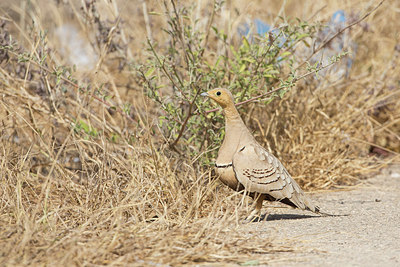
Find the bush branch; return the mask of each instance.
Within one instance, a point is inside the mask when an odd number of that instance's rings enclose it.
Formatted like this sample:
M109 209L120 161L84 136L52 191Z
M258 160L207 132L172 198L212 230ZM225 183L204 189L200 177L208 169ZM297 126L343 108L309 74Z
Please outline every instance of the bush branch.
M255 101L256 100L263 97L270 95L279 91L283 89L287 88L287 86L281 86L279 87L267 92L251 98L247 100L240 102L236 103L235 106L240 106L240 105ZM331 66L332 65L336 63L336 61L334 61L330 63L317 69L306 73L300 76L294 78L292 81L293 84L300 80L301 80L313 74ZM220 110L220 108L216 108L214 109L203 112L206 114Z
M375 7L370 11L368 12L362 17L356 21L341 29L335 34L330 38L322 44L316 49L313 52L304 62L299 65L296 69L298 69L311 59L312 57L327 45L334 39L348 29L349 29L358 24L369 16L381 6L386 0L381 0L381 2Z

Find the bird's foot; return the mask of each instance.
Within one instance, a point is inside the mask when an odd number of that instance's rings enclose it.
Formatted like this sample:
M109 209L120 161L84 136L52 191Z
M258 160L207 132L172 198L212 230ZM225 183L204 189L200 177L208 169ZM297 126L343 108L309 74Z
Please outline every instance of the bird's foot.
M263 219L267 217L266 216L262 216L260 212L260 210L253 210L246 218L244 221L244 223L259 222L263 220Z
M261 216L249 216L244 220L244 224L245 223L260 222L262 220Z

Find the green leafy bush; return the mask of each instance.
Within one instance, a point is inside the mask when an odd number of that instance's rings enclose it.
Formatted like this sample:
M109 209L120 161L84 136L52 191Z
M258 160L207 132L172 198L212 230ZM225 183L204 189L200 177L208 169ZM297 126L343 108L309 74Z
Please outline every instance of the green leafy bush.
M191 21L188 15L192 10L184 7L178 8L172 0L172 6L165 5L167 22L169 26L165 31L168 35L168 39L163 42L152 42L148 39L149 60L143 65L137 66L138 75L150 98L159 103L163 112L159 117L161 127L172 149L201 159L202 163L210 163L215 156L216 148L223 138L223 117L211 115L207 111L213 108L215 104L200 97L201 93L213 88L222 87L228 88L233 94L237 102L250 100L257 96L261 104L267 104L276 97L281 97L293 87L295 82L326 67L317 63L313 65L301 63L296 54L297 50L309 47L316 33L321 26L296 19L291 22L282 21L282 25L278 27L264 36L239 36L228 42L228 36L214 24L214 14L218 14L220 6L215 5L207 27L204 31L198 30L198 21ZM211 35L218 40L211 45L207 44ZM243 112L247 112L248 106L241 106ZM340 59L335 57L332 62Z

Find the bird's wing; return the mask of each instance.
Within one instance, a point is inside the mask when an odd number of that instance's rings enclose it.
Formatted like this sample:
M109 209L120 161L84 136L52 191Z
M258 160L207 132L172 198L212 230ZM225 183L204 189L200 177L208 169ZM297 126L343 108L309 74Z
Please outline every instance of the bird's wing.
M237 178L249 192L255 192L263 194L267 194L278 200L289 199L296 207L303 209L308 209L315 212L315 207L304 194L300 187L292 178L286 169L278 159L271 154L267 152L264 148L257 144L249 144L240 148L233 156L233 168Z

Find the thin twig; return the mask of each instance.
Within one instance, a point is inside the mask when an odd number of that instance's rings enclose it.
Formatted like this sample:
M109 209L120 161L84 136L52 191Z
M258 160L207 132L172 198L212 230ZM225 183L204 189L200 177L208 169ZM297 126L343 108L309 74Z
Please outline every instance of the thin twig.
M200 91L200 89L196 89L196 94L193 99L190 103L189 105L189 109L186 117L181 127L177 137L174 141L174 142L170 144L170 147L177 151L175 146L183 135L183 133L189 120L194 114L192 111L195 104L196 100L199 95Z
M256 67L253 72L253 75L257 75L256 74L258 70L261 65L261 64L265 59L269 52L272 47L273 46L275 45L275 41L278 40L279 40L281 34L283 34L283 31L281 30L278 35L274 37L274 40L270 44L268 48L265 52L261 57L261 58L257 63ZM272 60L276 58L277 54L279 54L279 49L272 58L273 59L270 59L268 63L269 65L272 61ZM269 34L273 34L272 30L271 32L270 30ZM286 45L287 40L286 40L284 44L282 46L282 48L285 43Z
M274 93L283 89L287 87L288 86L282 86L272 90L254 97L244 101L236 103L235 106L237 106L251 102L255 101L255 100L266 96ZM329 67L330 66L336 63L335 60L327 65L321 67L317 70L314 70L306 73L300 76L294 78L292 82L293 84L300 80L301 80L310 75ZM206 114L220 110L220 108L216 108L214 109L203 112Z
M147 42L151 50L151 51L155 57L159 65L162 69L164 73L171 82L174 85L172 86L176 88L179 90L180 90L179 87L180 88L176 83L172 77L169 72L166 68L164 62L162 62L159 56L155 50L153 45L151 41L152 40L147 39ZM185 96L182 91L179 92L181 92L183 96Z
M341 29L335 34L330 38L322 44L316 49L313 52L304 62L299 65L296 69L298 69L311 59L313 56L327 45L334 39L348 29L349 29L358 24L369 16L381 6L386 0L382 0L377 6L370 11L368 12L362 17L356 21Z
M151 27L149 18L147 8L146 1L142 1L143 16L144 18L146 29L147 37L152 43L153 41Z
M377 6L363 16L363 17L340 30L334 35L321 45L302 63L296 68L296 70L298 69L309 61L312 57L314 55L323 48L334 39L346 30L352 27L357 24L358 24L369 16L381 6L386 0L382 0ZM255 100L266 96L285 88L285 86L280 87L266 93L262 94L241 102L235 104L235 106L238 106L247 103L255 101ZM294 83L314 73L315 73L315 71L311 71L301 76L295 78L292 82ZM214 109L203 112L206 114L220 110L219 108ZM335 63L336 62L333 62L323 67L318 70L319 71L330 66L331 65Z
M93 94L89 95L94 99L100 102L109 108L116 108L115 110L121 115L125 117L133 123L137 122L132 118L122 111L120 107L115 107L115 106L100 98ZM29 57L28 61L33 64L45 71L51 74L56 75L52 70L47 67L41 65ZM60 76L60 79L69 84L73 86L74 88L79 89L79 85L64 77L65 76ZM13 55L18 57L18 54L12 50L8 50L9 53Z
M213 3L213 9L211 15L211 16L208 21L206 33L202 47L203 47L203 49L200 53L200 57L202 57L207 46L209 37L210 30L213 22L214 21L215 13L216 7L215 9L216 1L214 0Z
M171 2L175 16L175 21L171 16L168 7L165 1L164 0L164 4L168 12L167 13L169 17L171 22L171 26L173 26L175 30L178 34L179 39L181 43L184 56L186 63L188 68L190 68L190 61L193 61L193 58L190 58L189 54L187 53L191 51L190 46L189 48L185 47L190 44L185 42L184 32L183 31L182 27L178 27L181 25L181 19L178 10L177 11L175 0L171 0Z

